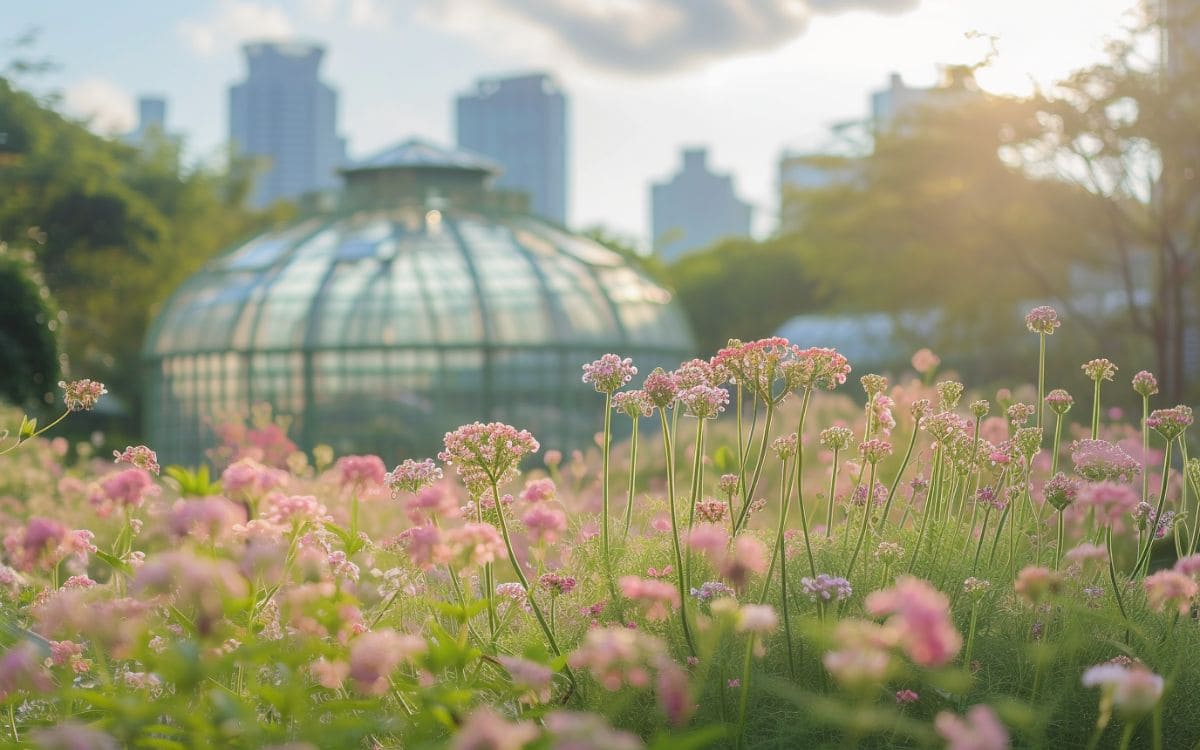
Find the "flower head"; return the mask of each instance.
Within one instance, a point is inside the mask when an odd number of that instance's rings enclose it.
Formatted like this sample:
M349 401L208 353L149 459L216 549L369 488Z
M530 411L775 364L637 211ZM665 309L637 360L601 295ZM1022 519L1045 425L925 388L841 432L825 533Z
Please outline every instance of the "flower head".
M962 383L954 381L940 381L935 387L939 395L940 408L944 411L952 411L957 408L965 388Z
M1112 381L1118 368L1110 360L1103 358L1096 358L1080 366L1087 377L1096 382L1104 380Z
M1072 407L1074 400L1072 396L1064 389L1052 389L1045 397L1044 402L1048 406L1058 415L1065 415Z
M934 725L939 735L947 741L947 750L1007 750L1009 746L1009 734L992 709L985 705L979 704L969 709L964 719L948 711L939 712L935 718Z
M397 497L402 493L416 493L438 481L443 478L443 471L429 458L419 461L412 459L407 459L397 466L390 472L384 475L384 482L392 489L393 497Z
M838 426L826 428L820 432L819 439L821 445L832 450L842 450L848 447L852 443L855 433L848 427Z
M859 448L861 456L870 464L875 464L892 454L892 446L890 442L877 438L873 438L860 444Z
M1113 707L1127 721L1140 719L1154 709L1162 695L1164 684L1164 679L1139 664L1129 666L1111 661L1090 667L1083 673L1081 681L1084 687L1098 687L1102 689L1100 726L1106 724Z
M571 593L576 588L576 579L570 576L565 576L555 573L545 573L539 577L538 582L542 589L554 596L566 595Z
M653 415L655 404L644 390L630 390L613 394L612 403L613 409L623 413L632 419L636 419L640 417L649 417Z
M656 367L645 379L642 390L654 405L660 409L667 409L674 403L681 388L679 381L675 374L666 372L660 367Z
M1079 483L1059 471L1056 475L1046 482L1043 488L1043 493L1046 501L1059 511L1063 510L1074 502L1079 493Z
M1100 439L1083 439L1074 441L1070 446L1071 456L1077 474L1091 482L1112 481L1130 482L1140 474L1141 470L1140 464L1118 445Z
M599 359L582 366L583 373L582 382L592 384L597 392L611 394L629 382L638 371L631 359L609 353L604 355Z
M516 477L522 457L539 451L540 445L531 433L499 422L487 423L474 422L447 433L444 439L445 450L439 453L438 458L446 464L453 465L471 492L477 492L494 484L498 485Z
M1059 574L1047 568L1039 566L1027 566L1018 573L1014 586L1016 593L1032 604L1036 604L1059 593L1062 587L1062 579Z
M785 376L790 386L798 390L811 390L817 388L833 390L838 386L844 384L851 368L846 358L833 348L810 348L796 351L794 359L784 364Z
M799 349L781 337L772 337L746 343L733 338L728 342L728 346L720 350L712 361L713 366L727 371L732 380L766 403L778 403L788 396L795 385L787 380L789 371L784 365L795 360Z
M1134 391L1145 398L1147 398L1158 393L1159 389L1156 377L1150 371L1142 370L1135 374L1131 380L1131 384Z
M922 348L913 354L911 360L911 364L914 370L920 375L927 376L933 373L941 363L940 358L928 348Z
M1161 409L1151 412L1145 421L1146 426L1154 430L1167 441L1173 440L1185 431L1193 422L1193 410L1189 407L1182 404L1168 409Z
M1148 602L1154 610L1161 612L1171 608L1181 615L1187 615L1195 598L1200 591L1200 587L1193 578L1179 571L1167 569L1159 571L1147 577L1144 581Z
M360 487L382 485L387 477L387 469L381 458L375 455L349 455L338 458L335 467L340 483L343 487Z
M680 392L678 396L688 415L700 419L712 419L718 416L729 402L729 394L725 389L707 385L695 385Z
M801 588L809 597L814 602L842 601L850 597L853 591L849 581L844 578L831 576L827 574L819 574L815 577L801 577Z
M144 445L137 446L128 446L123 452L113 451L114 463L126 463L155 475L160 473L156 452Z
M742 606L737 613L736 628L738 632L751 633L762 635L771 633L778 627L779 617L774 608L769 605L746 604Z
M1033 308L1025 317L1026 326L1030 332L1046 335L1052 335L1061 324L1054 308L1047 306L1039 306Z
M64 391L64 401L68 409L73 412L90 410L94 408L100 397L108 393L104 384L88 379L67 382L59 380L58 387Z
M950 615L948 598L926 581L910 576L901 576L891 589L877 591L867 595L865 610L874 617L888 615L887 626L895 631L900 646L916 664L926 667L942 666L954 658L962 646L962 639Z

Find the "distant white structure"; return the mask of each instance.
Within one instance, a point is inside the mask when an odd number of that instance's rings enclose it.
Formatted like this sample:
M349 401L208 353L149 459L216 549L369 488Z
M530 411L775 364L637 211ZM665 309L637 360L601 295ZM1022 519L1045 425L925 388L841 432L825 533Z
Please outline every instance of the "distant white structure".
M655 250L664 262L673 262L686 253L707 247L724 238L750 235L751 206L737 197L731 176L710 171L707 164L707 149L691 148L683 151L683 168L667 181L651 185L652 219L651 235Z
M337 91L319 79L319 67L325 50L317 44L293 42L255 42L242 47L249 67L246 80L231 87L229 93L230 111L229 132L231 144L238 155L262 158L264 166L255 183L251 198L252 205L262 207L275 201L338 187L336 171L345 161L345 142L337 135Z
M958 107L982 95L969 69L951 66L943 70L943 80L938 86L924 88L907 86L899 73L890 73L888 87L872 93L870 97L871 121L875 133L902 132L905 127L923 114Z

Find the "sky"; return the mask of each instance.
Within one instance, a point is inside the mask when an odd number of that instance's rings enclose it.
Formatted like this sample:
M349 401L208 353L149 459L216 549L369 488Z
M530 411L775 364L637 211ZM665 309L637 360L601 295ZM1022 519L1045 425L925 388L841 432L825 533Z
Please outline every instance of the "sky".
M979 61L990 44L972 32L995 37L999 56L978 77L986 90L1023 95L1103 56L1104 43L1130 22L1134 0L170 0L49 0L37 3L0 0L0 44L25 30L39 29L34 54L55 61L57 70L23 82L41 93L60 92L63 109L109 134L133 128L136 96L154 93L168 98L168 130L183 135L191 159L217 159L228 136L228 86L245 76L240 44L252 39L296 37L326 45L323 78L340 91L339 127L356 159L416 134L449 145L454 139L453 102L479 78L533 71L552 71L569 95L569 223L578 228L599 224L645 244L649 231L649 185L670 177L679 168L681 147L708 146L710 167L733 174L739 195L755 207L755 234L767 234L776 224L778 159L785 150L814 150L831 146L830 126L866 117L869 93L886 85L890 72L899 72L910 85L933 85L940 65Z

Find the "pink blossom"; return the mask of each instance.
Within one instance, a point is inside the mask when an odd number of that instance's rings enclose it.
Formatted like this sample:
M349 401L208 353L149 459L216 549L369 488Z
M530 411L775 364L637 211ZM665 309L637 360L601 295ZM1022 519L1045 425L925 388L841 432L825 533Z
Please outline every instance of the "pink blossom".
M572 668L588 670L602 687L613 692L626 685L641 688L647 687L650 683L652 668L666 653L666 645L661 639L643 632L622 627L597 627L588 631L579 647L567 659Z
M443 478L443 472L430 458L419 461L407 459L383 476L383 481L391 488L394 498L398 499L402 493L416 493L428 487Z
M746 534L742 534L735 538L731 548L720 565L720 574L736 588L741 589L745 587L749 581L751 575L765 572L767 565L767 558L765 545L755 537Z
M1080 518L1088 516L1088 511L1093 511L1097 522L1106 525L1112 526L1117 530L1116 525L1131 514L1140 500L1137 491L1128 485L1114 482L1096 482L1084 484L1081 488L1074 509Z
M553 675L553 671L548 667L542 664L522 658L513 656L502 655L496 658L508 672L511 679L513 688L519 693L521 702L530 704L545 703L550 700Z
M501 558L505 553L505 545L499 532L492 524L482 523L467 523L460 527L448 530L444 534L444 540L454 563L460 570L489 563Z
M1158 383L1153 373L1143 370L1135 374L1131 380L1131 384L1134 391L1145 398L1157 394L1159 391Z
M1178 559L1173 569L1188 576L1195 577L1200 573L1200 553L1197 553Z
M937 369L941 362L940 358L928 348L922 348L913 354L911 361L912 368L919 374L924 375L929 375Z
M914 703L918 701L920 697L918 693L910 689L903 689L895 692L895 700L898 705L902 705Z
M458 501L446 483L436 483L420 488L407 500L405 507L407 517L412 524L417 525L436 520L448 520L456 518L462 514Z
M593 385L597 392L610 394L627 384L638 371L631 359L618 356L610 353L591 363L583 365L583 371L582 382Z
M177 500L169 512L167 518L167 525L172 534L177 537L191 536L201 541L216 540L232 532L234 525L246 523L246 512L244 507L221 496L212 496L202 498Z
M36 746L41 750L118 750L119 746L116 740L110 735L98 729L68 720L54 726L35 730L31 735Z
M334 467L338 475L340 484L344 487L371 487L383 484L387 475L387 469L381 458L375 455L347 455L339 458Z
M360 692L369 695L384 695L390 688L389 676L402 662L411 660L425 651L428 645L422 638L412 635L403 635L390 628L361 634L351 642L348 659L349 665L348 674Z
M724 410L729 401L729 394L724 388L706 385L697 385L681 391L678 396L679 401L684 407L687 415L700 419L714 419Z
M522 515L521 520L529 532L535 544L553 544L558 540L561 534L567 527L567 517L563 511L543 505L535 505Z
M925 667L940 667L953 659L962 646L962 637L955 628L949 612L949 599L926 581L909 576L898 577L894 588L870 593L865 602L865 610L873 616L890 615L886 623L897 631L901 647L914 662Z
M576 586L576 579L570 576L565 576L555 573L545 573L540 576L538 582L542 589L550 593L552 597L570 594Z
M690 691L687 672L676 663L665 656L657 660L656 697L659 705L671 726L676 727L684 727L697 708Z
M329 516L324 505L319 502L316 497L309 495L285 495L281 493L271 493L267 498L267 504L262 514L265 520L275 524L296 528L305 523L322 523L329 520Z
M309 671L315 681L321 686L331 690L337 690L341 688L344 682L349 677L350 666L347 662L340 660L329 661L324 658L319 658L309 665Z
M31 517L25 526L12 530L5 536L4 545L13 564L18 570L28 572L38 568L47 568L57 564L72 554L86 563L88 553L95 552L96 548L91 542L94 536L89 530L71 530L55 520L42 517Z
M1062 579L1059 574L1045 567L1030 565L1018 572L1014 587L1017 594L1031 603L1036 604L1059 593L1062 586Z
M147 472L139 468L130 468L112 473L103 478L89 496L89 500L97 509L98 514L103 517L108 516L114 508L140 508L148 498L156 497L160 491Z
M114 451L114 463L127 463L155 475L160 474L160 467L157 461L157 453L144 445L129 446L122 452Z
M82 379L69 382L59 381L58 385L64 392L64 401L69 411L73 412L90 410L94 408L100 397L108 393L104 384L88 379Z
M520 499L526 502L533 503L538 503L551 501L555 499L557 495L557 489L555 483L550 478L540 478L527 482L524 488L519 495Z
M450 548L443 539L443 533L432 524L410 527L397 537L397 542L404 548L414 565L424 570L429 570L450 560L452 554Z
M241 496L258 497L275 488L283 486L287 480L286 472L266 466L251 458L243 458L228 466L222 473L221 479L222 487L227 494Z
M451 750L520 750L537 738L539 733L535 724L530 721L522 721L510 722L485 705L472 711L458 730L449 746Z
M624 576L619 579L619 585L622 595L627 598L638 602L645 607L645 616L650 620L660 621L667 619L671 611L680 606L679 592L675 586L667 582L640 578L636 576Z
M1037 306L1030 310L1025 317L1025 321L1028 331L1044 335L1052 335L1061 324L1058 319L1056 310L1048 306Z
M531 433L499 422L487 423L477 422L462 426L444 436L445 450L439 453L438 458L445 463L453 466L470 490L477 492L489 488L492 483L501 484L515 478L522 457L539 451L540 445Z
M642 750L644 744L637 736L627 731L612 728L602 716L589 712L560 710L547 714L544 721L547 730L554 738L553 744L549 746L554 750Z
M1161 698L1164 686L1163 678L1139 664L1128 666L1114 661L1092 666L1083 673L1081 681L1084 687L1101 687L1103 696L1102 701L1116 708L1119 714L1127 721L1139 720L1153 710Z
M769 605L747 604L741 607L737 614L736 629L739 632L761 635L772 633L778 628L779 616L773 607Z
M965 718L961 718L949 711L939 712L935 718L934 724L937 731L947 743L947 750L1007 750L1009 746L1009 734L992 709L981 703L969 709Z
M1200 591L1200 586L1189 576L1176 570L1161 570L1145 578L1144 583L1147 595L1148 602L1153 609L1160 612L1173 608L1181 615L1187 615L1191 608L1192 602Z
M812 390L818 388L832 390L845 383L851 368L846 358L833 348L814 348L801 349L796 354L795 359L783 365L788 382L796 389Z
M689 547L702 553L715 563L722 559L729 539L728 531L723 526L713 523L700 523L693 527L687 537L687 543Z

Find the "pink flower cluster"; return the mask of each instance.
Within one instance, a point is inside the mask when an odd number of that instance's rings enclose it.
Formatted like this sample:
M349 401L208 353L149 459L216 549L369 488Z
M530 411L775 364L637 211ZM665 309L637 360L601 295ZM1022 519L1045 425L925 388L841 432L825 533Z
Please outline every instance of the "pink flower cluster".
M1154 430L1167 441L1173 440L1184 432L1193 422L1193 410L1189 407L1182 404L1168 409L1161 409L1151 412L1145 421L1147 427Z
M156 452L144 445L137 446L127 446L123 452L113 451L114 463L126 463L155 475L160 473Z
M393 497L397 497L403 493L416 493L428 487L443 478L443 472L430 458L419 461L412 459L407 459L383 476L383 481L392 489Z
M42 517L32 517L22 526L12 530L4 537L4 545L11 563L17 570L28 572L53 566L72 555L85 563L89 553L95 552L96 548L92 542L94 534L87 530L72 530L56 520Z
M656 404L644 390L631 390L613 394L612 405L613 409L623 413L633 419L652 416Z
M914 663L925 667L942 666L955 657L962 645L962 637L955 628L949 610L949 599L926 581L909 576L898 577L894 588L870 593L865 602L865 610L874 617L889 616L885 624L897 633L899 645Z
M660 621L667 619L671 611L678 608L681 604L678 590L673 584L663 581L644 579L634 576L623 576L618 580L622 596L638 603L644 607L644 615L650 620Z
M334 468L337 473L340 484L344 487L364 488L383 484L387 475L386 467L382 460L377 455L348 455L338 458Z
M1054 308L1047 306L1038 306L1030 310L1025 317L1026 326L1030 332L1046 335L1051 335L1061 324Z
M106 475L89 493L89 500L101 517L108 517L114 508L133 509L140 508L147 499L158 496L160 490L147 472L140 468L129 468Z
M222 472L221 479L222 488L227 495L238 497L261 497L271 490L285 485L289 479L286 472L267 466L251 458L243 458L230 465Z
M453 465L470 491L477 492L486 489L494 483L498 485L515 477L522 458L539 450L540 445L531 433L499 422L485 423L476 422L461 427L445 434L444 441L445 450L439 453L438 459L449 465Z
M593 385L597 392L611 394L627 384L638 372L631 359L627 358L622 359L619 355L609 353L604 355L599 359L583 366L582 382Z
M935 718L935 728L947 744L947 750L1009 750L1009 733L991 708L982 704L971 707L963 719L948 711L939 712Z
M104 384L90 379L82 379L68 382L59 381L58 387L64 391L64 403L71 412L86 411L93 409L101 397L108 393Z
M1140 464L1117 444L1098 439L1081 439L1073 442L1070 446L1071 457L1076 473L1091 482L1110 481L1132 482L1141 472Z
M700 419L714 419L723 411L729 402L729 394L724 388L700 384L685 389L679 392L678 399L685 409L688 416Z

